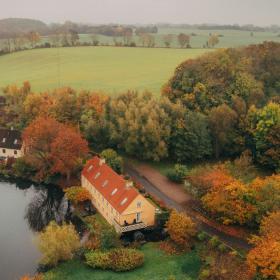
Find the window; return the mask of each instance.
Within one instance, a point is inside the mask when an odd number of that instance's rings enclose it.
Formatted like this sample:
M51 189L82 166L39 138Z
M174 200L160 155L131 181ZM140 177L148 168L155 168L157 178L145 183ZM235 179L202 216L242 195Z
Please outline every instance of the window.
M127 198L125 198L121 201L120 205L124 205L127 201Z
M18 140L16 138L14 141L15 146L16 145Z
M100 176L100 172L99 172L95 175L94 179L96 179Z
M89 172L94 168L92 167L94 166L90 165L87 170Z
M6 153L6 150L4 149L1 150L3 151L1 152Z
M104 187L108 184L108 180L105 180L102 185Z
M138 201L137 204L137 208L140 208L141 206L141 201Z
M17 151L15 150L14 149L14 154L17 155Z
M118 189L116 187L112 192L111 194L112 196L116 193Z
M6 138L3 138L2 142L5 143L6 142Z

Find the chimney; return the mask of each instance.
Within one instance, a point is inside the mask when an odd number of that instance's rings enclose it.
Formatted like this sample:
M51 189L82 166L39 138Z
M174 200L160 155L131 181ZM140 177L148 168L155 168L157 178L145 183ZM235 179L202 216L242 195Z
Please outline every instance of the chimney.
M129 188L133 187L133 182L131 181L126 181L126 189L131 189Z
M100 158L99 163L100 167L101 166L106 163L106 160L102 158Z

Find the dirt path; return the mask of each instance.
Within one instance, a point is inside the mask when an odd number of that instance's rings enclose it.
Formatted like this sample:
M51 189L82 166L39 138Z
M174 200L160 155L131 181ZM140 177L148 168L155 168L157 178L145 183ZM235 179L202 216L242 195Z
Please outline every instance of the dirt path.
M207 232L208 234L217 236L228 245L236 249L247 250L251 247L250 246L247 241L249 234L244 231L234 227L224 226L205 216L195 204L195 200L187 193L183 189L183 185L172 183L168 179L153 168L145 164L133 165L130 163L126 163L125 170L132 178L143 186L147 192L161 200L168 206L177 210L185 212L195 220L199 228Z

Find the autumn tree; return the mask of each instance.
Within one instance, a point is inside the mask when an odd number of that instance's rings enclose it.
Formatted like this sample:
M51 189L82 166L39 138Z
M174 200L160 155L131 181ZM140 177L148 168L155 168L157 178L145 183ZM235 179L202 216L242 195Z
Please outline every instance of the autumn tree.
M177 37L178 42L181 47L182 48L186 47L190 45L190 36L186 34L182 33L180 33Z
M210 129L214 139L214 152L217 159L222 151L228 151L233 148L231 146L235 137L235 127L237 123L238 118L236 112L232 110L229 106L223 104L211 110L209 115L209 119Z
M195 236L196 232L196 227L194 223L191 219L191 218L182 213L178 213L177 211L173 210L170 215L169 219L166 225L169 234L171 239L178 245L183 247L190 246L191 238Z
M72 259L76 250L80 248L80 243L78 234L75 230L74 226L71 224L64 224L60 226L54 222L51 222L43 231L39 233L37 243L38 241L38 248L42 254L42 258L40 262L41 264L53 266L57 265L58 262Z
M110 141L110 145L123 150L129 155L133 155L139 158L146 159L158 160L167 156L168 154L168 140L170 136L171 125L167 113L150 93L139 94L134 92L129 92L119 96L115 99L110 100L109 113L110 117L109 121Z
M250 195L248 187L238 180L234 180L234 181L226 185L220 185L211 189L206 195L202 197L202 202L205 208L212 213L221 219L224 224L228 224L237 223L242 225L251 222L254 216L256 210L254 205L249 201ZM248 197L248 199L245 198Z
M25 155L26 160L36 171L36 178L39 180L46 180L48 177L57 173L64 175L69 179L72 172L79 166L80 160L82 158L87 154L88 150L87 143L75 129L58 122L54 119L49 117L38 117L24 130L22 136L24 143L26 152Z
M208 46L212 48L219 43L219 39L217 35L214 34L210 35L210 36L207 42Z
M40 34L37 32L32 31L26 34L27 41L28 40L30 42L31 48L34 48L36 44L40 42L41 40Z
M172 34L168 34L163 36L163 41L166 47L169 48L170 47L173 40L173 35Z
M52 163L51 174L55 174L58 173L66 176L68 182L72 174L78 167L82 165L82 160L87 154L89 150L87 142L82 137L80 133L75 129L69 126L61 125L61 126L57 134L55 139L51 142L50 147L51 155L50 153Z
M280 211L271 214L263 219L260 229L260 235L258 238L257 236L253 237L252 242L255 246L247 255L247 262L252 271L257 275L262 277L266 279L280 279L280 239L279 235L280 227Z

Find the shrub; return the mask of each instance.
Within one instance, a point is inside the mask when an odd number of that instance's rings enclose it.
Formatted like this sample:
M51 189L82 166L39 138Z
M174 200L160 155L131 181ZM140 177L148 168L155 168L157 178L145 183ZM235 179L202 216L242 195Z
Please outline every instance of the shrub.
M219 238L217 236L213 236L209 241L209 244L213 247L217 247L220 243Z
M170 180L177 183L182 183L184 180L187 174L187 167L185 165L177 164L176 164L173 169L168 172L167 176L169 179Z
M23 157L22 158L18 158L13 165L14 174L18 177L25 178L29 178L34 172L34 168L27 163Z
M143 265L144 261L144 255L142 252L132 249L127 249L121 248L123 249L115 249L110 252L111 266L112 270L117 271L128 271L134 269Z
M85 254L86 262L88 265L94 268L106 269L110 269L111 268L111 264L110 255L106 252L95 251L91 251Z
M227 249L226 245L223 243L222 243L218 245L218 248L220 252L225 252Z
M141 252L134 249L121 248L119 249L114 249L110 251L104 252L96 251L92 251L86 254L85 253L86 262L88 265L94 268L109 269L120 272L121 271L128 271L136 268L144 264L144 254Z
M198 240L203 241L207 239L207 234L204 232L200 232L197 236Z
M38 246L43 256L40 263L44 265L56 265L59 261L72 259L74 252L80 248L80 242L79 237L72 224L67 225L66 223L61 226L57 225L55 222L51 222L38 236Z
M202 280L207 279L210 275L210 270L208 269L203 269L200 274L199 277L200 280Z

